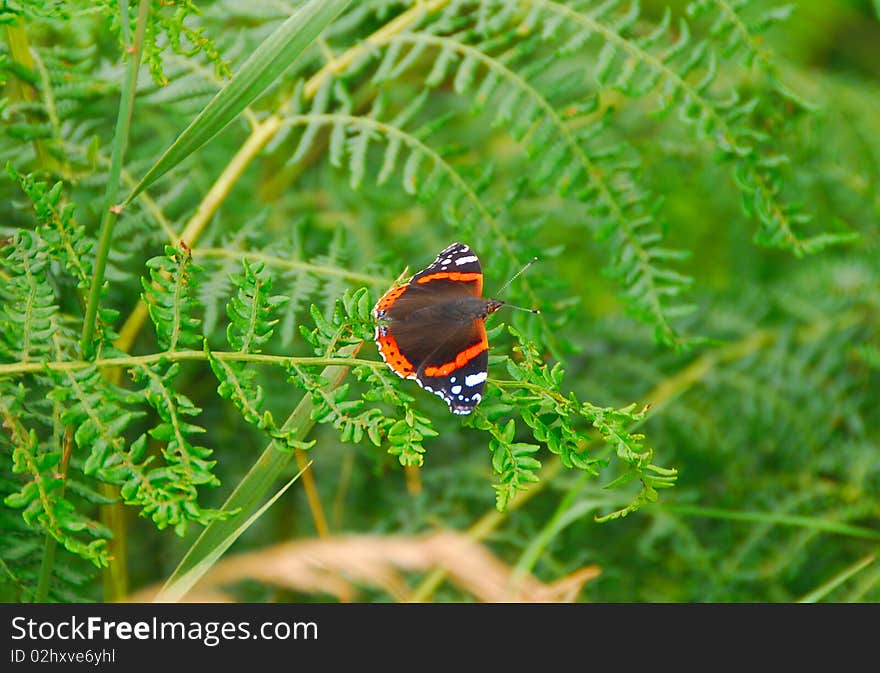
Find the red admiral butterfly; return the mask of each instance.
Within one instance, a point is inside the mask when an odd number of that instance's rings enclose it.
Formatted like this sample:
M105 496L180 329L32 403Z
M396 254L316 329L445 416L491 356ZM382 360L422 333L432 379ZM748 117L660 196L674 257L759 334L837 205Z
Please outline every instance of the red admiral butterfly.
M469 247L462 243L453 243L441 252L432 264L412 277L407 284L389 290L374 307L373 315L377 322L375 338L382 359L400 378L415 379L422 388L443 398L454 414L470 414L481 399L487 378L488 360L488 341L484 320L507 303L482 296L483 277L479 259Z

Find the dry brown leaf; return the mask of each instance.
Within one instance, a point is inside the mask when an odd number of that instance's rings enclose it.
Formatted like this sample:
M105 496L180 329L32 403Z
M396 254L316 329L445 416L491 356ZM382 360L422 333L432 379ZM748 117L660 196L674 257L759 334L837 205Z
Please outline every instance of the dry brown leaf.
M584 583L596 577L601 572L597 566L587 566L551 584L545 584L529 574L514 573L513 569L493 555L487 548L463 534L443 531L421 536L350 535L283 543L262 550L234 555L217 563L184 598L188 601L234 600L222 587L244 580L253 580L307 594L330 594L345 602L357 600L359 586L367 585L380 588L399 601L405 601L412 591L401 572L423 572L439 568L447 574L449 581L481 602L570 602L576 598ZM130 596L130 601L150 601L160 590L155 585Z

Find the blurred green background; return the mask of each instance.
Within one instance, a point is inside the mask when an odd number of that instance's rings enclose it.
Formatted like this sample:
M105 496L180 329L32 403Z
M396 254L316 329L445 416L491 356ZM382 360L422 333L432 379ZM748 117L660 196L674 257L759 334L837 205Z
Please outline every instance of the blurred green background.
M880 599L880 440L880 246L880 7L869 1L797 1L787 18L752 35L786 89L776 86L760 63L748 64L745 50L711 34L712 13L741 3L711 3L709 13L690 18L687 3L643 0L634 35L647 35L670 7L674 20L664 39L676 38L678 16L692 21L694 38L719 55L712 101L734 92L757 105L742 121L779 160L780 198L811 215L804 232L857 233L855 240L802 256L754 242L759 226L737 181L737 160L682 118L680 106L658 114L658 86L637 94L599 83L594 75L602 40L553 56L570 24L523 56L509 55L511 68L545 96L553 110L593 99L601 110L574 120L598 131L591 147L621 147L631 162L608 178L627 193L645 192L663 248L687 254L655 261L684 279L667 301L693 310L668 313L683 348L655 341L655 323L621 296L628 283L597 215L574 195L526 180L559 139L550 137L541 153L492 122L498 99L472 114L481 76L459 96L452 73L431 89L424 84L433 56L380 83L370 79L378 59L339 79L327 106L388 119L423 91L429 91L417 118L435 126L423 141L454 165L502 221L518 255L505 253L486 223L467 221L458 230L443 213L455 189L443 182L436 195L409 194L398 176L377 186L383 155L377 140L367 159L367 177L353 190L351 170L334 162L325 130L300 160L290 162L302 131L276 137L240 176L194 247L194 259L208 270L201 292L208 343L223 344L229 283L244 249L374 276L373 297L404 270L422 269L447 244L464 236L482 258L488 295L533 253L542 260L510 291L511 302L540 303L544 316L498 314L489 326L510 320L538 343L549 362L562 358L567 373L562 389L600 406L655 405L641 428L657 464L678 469L678 484L632 515L601 524L593 518L625 505L634 489L604 489L613 473L594 478L566 469L534 486L533 497L503 515L496 515L485 436L451 416L441 401L402 382L441 433L426 442L425 466L409 476L382 448L341 443L332 428L316 427L312 467L332 534L419 535L444 528L462 532L489 516L492 531L480 541L501 562L551 584L591 565L602 571L573 594L579 601L875 601ZM122 70L112 3L63 3L70 13L19 16L52 84L57 122L44 141L57 158L50 177L62 181L80 222L96 232ZM159 36L162 84L141 69L125 170L139 178L212 96L222 81L206 53L178 54ZM222 487L204 492L204 503L219 505L266 443L219 398L203 364L188 363L178 384L199 407ZM251 129L243 117L150 191L170 229L180 233ZM296 4L273 0L243 2L202 2L187 24L201 28L233 72ZM365 2L352 9L252 108L256 119L277 112L303 79L405 10L407 3ZM120 219L110 262L108 303L126 317L136 304L144 261L170 240L149 210L139 206ZM299 325L308 323L308 304L322 307L358 282L272 266L276 292L294 296L266 353L304 354ZM181 539L129 511L127 532L129 586L135 590L166 579L198 531ZM314 538L314 519L298 484L244 535L232 552L257 551L279 542ZM43 102L7 106L0 158L23 173L39 168L33 139L20 128L47 115ZM236 583L233 595L252 600L336 600L332 589L296 590L254 580ZM56 598L101 600L101 578L84 563L61 551L72 581ZM5 234L34 223L15 181L0 181L0 223ZM455 581L423 584L427 570L406 570L405 585L431 601L475 600L474 593ZM264 372L268 409L285 418L301 393L275 374ZM477 20L480 2L448 9L446 34ZM398 600L386 589L355 581L357 600ZM156 339L148 328L139 333L131 352L153 353ZM754 1L739 9L743 17L761 17L775 4ZM509 42L479 47L502 61L517 42ZM587 13L600 3L561 3ZM492 347L509 354L509 343L501 336ZM387 110L370 109L380 93ZM378 357L369 343L360 356ZM503 365L489 374L504 379Z

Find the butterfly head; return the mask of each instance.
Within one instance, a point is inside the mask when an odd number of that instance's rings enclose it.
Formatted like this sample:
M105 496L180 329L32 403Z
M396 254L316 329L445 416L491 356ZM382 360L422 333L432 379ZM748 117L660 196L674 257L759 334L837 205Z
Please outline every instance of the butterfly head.
M499 309L506 305L505 302L494 299L488 298L485 301L485 314L486 316L490 315L495 312Z

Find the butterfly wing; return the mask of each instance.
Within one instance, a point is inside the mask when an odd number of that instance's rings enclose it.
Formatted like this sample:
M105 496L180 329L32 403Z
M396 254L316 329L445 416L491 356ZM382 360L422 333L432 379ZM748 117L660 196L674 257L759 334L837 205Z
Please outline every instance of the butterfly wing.
M445 400L453 413L463 415L471 413L482 398L488 371L488 341L484 321L479 319L470 324L452 333L449 338L425 358L416 372L416 379L420 386Z
M436 283L443 285L451 284L464 285L472 296L482 296L482 272L479 260L472 250L465 244L456 242L444 249L428 267L413 276L408 284L418 286L434 285Z

